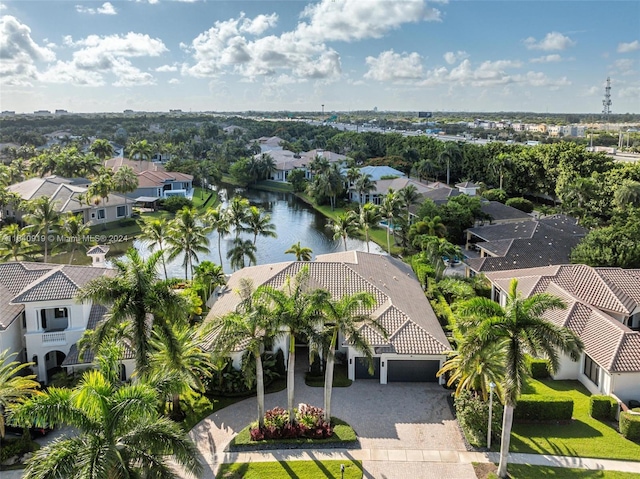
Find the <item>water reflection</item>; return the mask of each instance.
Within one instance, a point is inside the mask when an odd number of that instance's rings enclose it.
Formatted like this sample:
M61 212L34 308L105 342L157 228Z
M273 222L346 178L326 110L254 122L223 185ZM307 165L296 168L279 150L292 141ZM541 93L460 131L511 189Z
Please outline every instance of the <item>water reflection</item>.
M258 237L256 244L257 250L256 254L257 264L264 264L295 260L295 255L283 253L295 243L300 242L302 246L310 247L313 251L313 256L344 250L343 242L334 240L326 225L328 221L324 216L295 196L288 193L245 190L228 187L221 190L220 194L224 201L225 206L229 199L238 194L247 198L252 205L258 206L269 212L276 227L277 238L266 238ZM200 261L208 260L218 264L219 260L217 231L213 231L209 236L211 250L209 254L199 256ZM233 247L234 233L221 241L221 246L224 270L228 273L232 271L226 256L228 250ZM179 257L166 265L170 277L184 277L183 257ZM347 239L348 250L367 250L366 242L358 239ZM133 244L146 258L150 253L146 246L136 239ZM375 253L384 253L382 248L370 241L370 252ZM253 240L253 234L243 233L242 238Z

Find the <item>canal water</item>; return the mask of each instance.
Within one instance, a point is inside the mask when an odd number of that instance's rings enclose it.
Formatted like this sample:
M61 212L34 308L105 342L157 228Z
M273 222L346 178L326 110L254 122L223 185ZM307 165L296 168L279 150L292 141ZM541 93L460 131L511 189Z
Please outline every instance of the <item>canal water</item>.
M256 242L256 254L257 264L264 264L295 260L295 255L283 253L299 240L301 245L312 249L314 259L316 255L335 252L344 250L343 239L333 240L332 234L327 227L328 219L293 194L280 192L270 192L242 189L227 186L221 189L219 193L224 202L224 207L234 195L240 195L249 199L250 203L263 209L271 215L272 222L276 227L277 238L259 237ZM199 255L200 261L208 260L218 264L219 260L217 231L209 233L210 253ZM222 238L221 245L224 271L229 274L232 270L226 257L227 251L233 247L234 231L229 236ZM168 276L173 277L184 277L184 268L182 264L182 256L167 264ZM358 239L347 239L347 249L365 251L367 250L366 242ZM133 244L145 258L151 253L140 240L135 240ZM377 244L370 242L369 248L371 253L385 253ZM243 233L241 238L253 240L253 234Z

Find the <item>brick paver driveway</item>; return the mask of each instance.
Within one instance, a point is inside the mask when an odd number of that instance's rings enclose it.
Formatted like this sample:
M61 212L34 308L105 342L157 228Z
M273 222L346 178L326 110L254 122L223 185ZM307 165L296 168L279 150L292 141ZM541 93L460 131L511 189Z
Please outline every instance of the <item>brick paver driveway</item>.
M355 381L349 388L334 388L332 399L332 415L348 422L356 430L362 449L464 450L464 445L455 421L447 404L446 397L451 393L437 384L421 383L394 383L382 385L373 380ZM256 398L250 398L221 410L205 419L192 430L191 435L209 465L208 477L212 477L216 467L214 456L223 452L234 435L257 416ZM323 389L306 387L302 375L296 375L296 403L304 402L323 407ZM382 463L368 465L365 461L365 477L408 477L391 464L385 467ZM277 406L286 407L286 390L267 395L265 400L267 409ZM413 479L421 477L434 477L426 471L424 476L410 474ZM453 474L445 474L441 477L460 477ZM409 469L411 463L405 463Z

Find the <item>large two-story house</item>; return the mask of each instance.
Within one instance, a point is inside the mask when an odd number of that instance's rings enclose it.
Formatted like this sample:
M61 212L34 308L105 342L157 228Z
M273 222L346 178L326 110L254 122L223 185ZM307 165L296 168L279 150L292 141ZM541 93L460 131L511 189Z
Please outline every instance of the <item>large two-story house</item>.
M554 379L577 379L594 394L614 394L623 401L640 400L640 269L596 268L580 264L564 264L553 266L492 272L485 275L492 283L492 298L504 305L512 278L518 279L518 291L525 297L544 292L560 297L567 305L566 309L547 312L544 317L557 325L569 328L584 341L584 352L576 363L567 356L562 357L560 368Z

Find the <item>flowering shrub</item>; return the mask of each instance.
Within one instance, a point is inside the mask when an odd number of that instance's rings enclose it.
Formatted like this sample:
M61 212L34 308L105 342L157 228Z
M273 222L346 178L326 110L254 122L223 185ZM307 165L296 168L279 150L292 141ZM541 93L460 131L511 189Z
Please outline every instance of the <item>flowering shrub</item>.
M301 403L296 411L295 424L290 424L288 411L279 407L266 411L264 419L264 428L259 428L257 422L252 424L250 431L251 440L257 441L272 439L292 439L300 437L305 437L319 439L330 437L333 433L331 425L323 420L324 411L320 408Z

